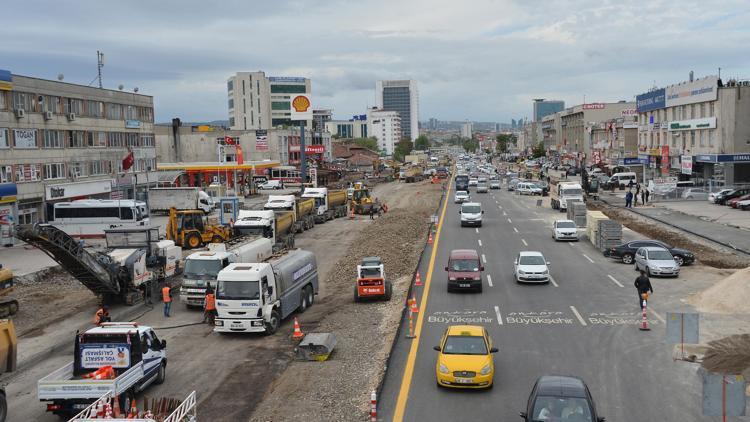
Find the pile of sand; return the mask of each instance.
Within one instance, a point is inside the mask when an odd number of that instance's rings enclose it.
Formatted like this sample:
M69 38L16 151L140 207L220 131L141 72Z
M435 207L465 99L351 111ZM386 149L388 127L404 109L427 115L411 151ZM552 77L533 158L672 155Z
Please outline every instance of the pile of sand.
M696 307L699 312L710 313L724 313L728 314L743 313L750 313L750 267L738 270L728 277L718 282L711 287L698 294L694 295L689 299L689 303Z

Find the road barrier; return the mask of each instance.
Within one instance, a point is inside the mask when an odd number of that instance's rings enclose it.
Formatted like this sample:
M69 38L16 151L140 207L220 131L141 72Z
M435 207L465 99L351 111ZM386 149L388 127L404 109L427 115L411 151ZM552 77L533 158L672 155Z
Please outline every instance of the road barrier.
M419 313L419 311L416 298L415 293L412 293L411 306L411 307L410 311L415 314L418 313Z
M410 309L408 316L408 322L409 330L406 336L406 338L408 338L412 339L416 337L415 335L414 328L413 313Z
M371 394L370 418L371 422L377 422L377 397L376 392L374 389Z

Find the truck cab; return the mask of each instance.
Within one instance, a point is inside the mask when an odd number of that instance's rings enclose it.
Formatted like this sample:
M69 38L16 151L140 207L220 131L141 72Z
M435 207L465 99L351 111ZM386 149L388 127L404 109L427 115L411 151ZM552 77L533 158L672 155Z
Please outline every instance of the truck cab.
M354 291L354 301L358 302L364 299L379 299L390 300L392 293L392 286L390 282L386 280L384 269L384 265L380 257L373 256L363 258L361 262L357 267L357 279Z
M295 208L296 199L294 195L269 195L268 199L264 207L265 210L294 210Z
M260 235L272 239L276 239L275 226L275 214L273 210L239 210L238 217L234 225L234 229L236 233L246 235Z
M559 182L555 187L555 194L552 200L552 206L562 211L566 211L570 204L577 202L584 202L583 193L583 189L579 183L569 182Z
M329 208L328 199L328 188L305 188L301 198L314 198L316 210L315 214L318 216L324 216Z

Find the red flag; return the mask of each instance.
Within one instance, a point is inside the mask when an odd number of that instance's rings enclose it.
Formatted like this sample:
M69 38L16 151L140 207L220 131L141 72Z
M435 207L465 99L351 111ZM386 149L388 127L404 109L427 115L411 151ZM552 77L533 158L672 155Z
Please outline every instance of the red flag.
M225 144L228 145L234 145L235 143L234 139L233 138L229 136L225 136Z
M133 166L134 162L134 155L132 151L129 151L127 156L122 160L122 165L123 171L126 171Z
M242 165L244 162L243 152L240 145L237 145L236 148L236 160L238 165Z

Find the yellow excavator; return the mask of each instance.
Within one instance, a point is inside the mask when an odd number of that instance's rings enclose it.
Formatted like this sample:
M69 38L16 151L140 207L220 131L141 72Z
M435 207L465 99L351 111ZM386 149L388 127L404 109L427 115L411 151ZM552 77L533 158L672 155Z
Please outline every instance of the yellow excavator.
M169 212L169 219L167 224L166 233L167 239L174 241L176 245L187 249L191 249L200 247L207 243L222 243L230 239L232 235L230 228L219 225L211 224L202 210L178 210L171 208Z
M6 298L13 290L14 281L11 269L5 268L0 263L0 318L6 318L9 316L16 314L19 308L19 304L17 300L10 298Z
M371 208L374 207L379 208L380 204L375 201L371 196L369 189L363 182L355 182L353 186L353 190L350 207L353 209L355 214L369 214Z

